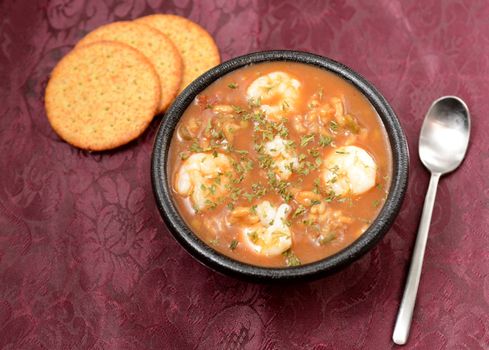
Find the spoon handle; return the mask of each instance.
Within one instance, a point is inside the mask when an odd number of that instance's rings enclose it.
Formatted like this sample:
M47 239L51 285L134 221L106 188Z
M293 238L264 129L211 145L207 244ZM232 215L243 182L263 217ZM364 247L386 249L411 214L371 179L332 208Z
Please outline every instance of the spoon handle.
M416 297L420 279L423 261L428 235L437 188L438 183L441 173L432 173L427 193L425 199L423 210L416 240L413 254L408 276L403 296L397 317L392 339L397 345L404 345L407 341L409 334L412 318Z

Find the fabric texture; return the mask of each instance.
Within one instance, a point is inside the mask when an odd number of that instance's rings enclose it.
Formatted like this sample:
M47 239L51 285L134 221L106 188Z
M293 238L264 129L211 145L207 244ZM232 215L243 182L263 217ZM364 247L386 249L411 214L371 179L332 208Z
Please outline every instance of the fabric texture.
M489 5L485 0L367 1L298 1L218 0L214 1L110 0L0 1L0 349L392 349L391 336L429 178L416 153L421 122L432 100L443 95L458 95L466 101L472 113L472 138L467 158L459 170L440 180L410 339L406 349L489 349L489 117ZM51 69L84 34L102 24L160 12L182 15L199 23L215 37L224 60L250 52L269 49L302 49L341 61L367 78L383 93L398 115L408 138L411 157L408 193L399 216L385 238L363 258L338 273L318 281L282 286L259 285L242 282L213 272L190 257L169 234L155 206L150 181L150 159L152 143L160 118L156 118L147 132L135 142L112 152L90 154L76 149L61 141L50 128L44 110L44 92Z

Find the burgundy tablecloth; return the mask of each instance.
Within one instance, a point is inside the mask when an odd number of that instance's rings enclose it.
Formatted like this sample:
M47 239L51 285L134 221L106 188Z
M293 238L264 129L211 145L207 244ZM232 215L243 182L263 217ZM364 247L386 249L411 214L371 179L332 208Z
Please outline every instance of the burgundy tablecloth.
M417 158L417 137L423 117L432 100L444 94L457 94L466 100L472 112L472 142L466 161L457 172L441 180L408 349L489 349L489 341L489 69L489 4L485 1L271 1L243 0L199 1L73 0L31 1L2 0L0 6L0 349L391 349L391 335L429 175ZM193 260L168 233L155 207L150 184L149 167L152 142L159 120L138 141L111 153L91 154L74 149L58 139L47 122L43 105L44 90L50 71L59 59L88 31L104 23L160 12L174 13L191 18L209 30L216 39L224 60L253 51L279 48L308 50L343 62L364 75L380 89L397 112L408 137L411 154L409 188L403 208L392 229L374 250L342 272L315 282L286 286L253 285L218 275Z

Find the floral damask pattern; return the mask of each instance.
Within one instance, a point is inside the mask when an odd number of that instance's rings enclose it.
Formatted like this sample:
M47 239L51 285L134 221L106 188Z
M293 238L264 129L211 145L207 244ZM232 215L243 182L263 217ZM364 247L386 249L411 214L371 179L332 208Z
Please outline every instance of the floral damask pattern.
M327 1L191 0L53 0L25 1L5 0L0 2L0 349L376 349L395 348L390 339L429 176L417 158L417 138L424 114L433 99L445 94L458 94L468 102L473 117L472 144L462 168L440 182L412 332L408 349L489 349L489 242L487 232L489 221L489 121L488 79L489 69L489 5L483 0L374 1L340 0ZM394 107L407 134L411 156L409 187L404 205L392 229L370 253L342 271L319 281L281 286L250 284L215 273L193 260L169 234L154 205L149 174L152 141L159 122L158 117L140 139L118 150L99 154L81 152L60 141L46 121L43 94L51 69L86 32L102 24L159 12L172 13L192 18L214 34L224 60L256 50L285 48L311 51L345 62L375 84Z
M156 239L157 229L148 222L149 218L144 206L145 191L140 187L132 187L121 175L117 175L112 178L108 176L102 177L79 196L79 200L74 204L77 210L70 231L77 233L72 236L72 246L74 257L81 265L80 286L85 290L91 290L96 287L100 287L110 282L114 292L121 293L125 295L129 294L139 278L140 272L145 270L150 262L157 258L163 248L160 240ZM81 234L75 229L82 227Z

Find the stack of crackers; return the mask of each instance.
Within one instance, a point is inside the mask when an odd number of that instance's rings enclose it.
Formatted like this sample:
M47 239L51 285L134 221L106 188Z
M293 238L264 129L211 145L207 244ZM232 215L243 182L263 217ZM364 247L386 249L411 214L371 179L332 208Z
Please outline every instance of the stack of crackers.
M156 114L164 112L179 92L196 78L209 69L220 63L220 56L216 45L210 34L197 24L185 18L173 15L156 14L125 22L116 22L102 26L87 34L54 68L46 90L45 101L48 120L57 134L64 140L72 145L86 150L97 151L112 149L130 142L142 134Z

